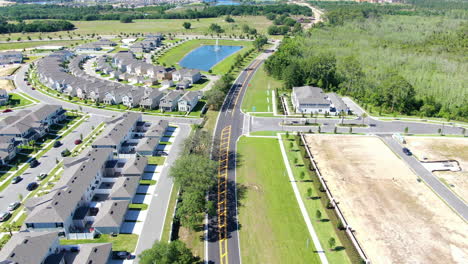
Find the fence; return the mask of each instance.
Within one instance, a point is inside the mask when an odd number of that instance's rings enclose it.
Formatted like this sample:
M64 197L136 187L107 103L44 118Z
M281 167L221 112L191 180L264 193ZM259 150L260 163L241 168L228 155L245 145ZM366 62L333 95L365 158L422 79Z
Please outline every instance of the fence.
M67 239L75 240L88 239L94 239L94 232L90 232L92 233L68 233L67 235Z
M346 220L343 214L335 200L320 171L317 166L309 149L307 146L304 136L301 132L300 136L304 147L312 165L323 188L328 198L334 209L336 214L345 228L346 232L352 243L359 255L365 263L371 263L354 234L350 226Z

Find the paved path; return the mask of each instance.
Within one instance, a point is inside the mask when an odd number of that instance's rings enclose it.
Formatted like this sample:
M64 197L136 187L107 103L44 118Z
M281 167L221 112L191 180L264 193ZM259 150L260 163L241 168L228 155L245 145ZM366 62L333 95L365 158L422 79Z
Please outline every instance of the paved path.
M401 145L390 135L381 135L381 137L384 141L392 150L397 155L420 177L424 180L437 195L441 198L456 212L463 217L465 221L468 221L468 206L462 199L457 196L445 185L433 174L429 171L413 156L409 156L403 153Z
M170 145L172 146L167 157L158 181L150 204L147 211L148 211L143 227L143 231L140 236L138 242L135 253L137 255L141 253L142 251L151 247L155 241L160 240L163 232L165 217L166 215L173 186L173 180L169 176L169 169L180 155L181 155L183 147L183 141L189 136L191 129L189 125L180 125L177 134L175 141Z
M281 151L284 163L285 163L288 175L295 195L297 201L305 222L310 235L314 244L316 250L321 260L322 264L328 264L328 261L326 257L325 252L321 245L317 235L312 224L306 208L299 191L289 162L287 156L282 140L280 135L278 135L278 141Z

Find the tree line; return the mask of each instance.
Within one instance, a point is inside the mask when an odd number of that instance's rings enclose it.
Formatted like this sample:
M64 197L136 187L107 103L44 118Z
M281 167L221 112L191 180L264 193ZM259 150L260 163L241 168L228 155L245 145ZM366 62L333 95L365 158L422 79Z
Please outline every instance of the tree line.
M256 15L278 14L311 15L311 11L306 7L295 5L278 4L268 5L250 5L228 6L208 6L201 9L188 9L177 12L165 12L175 6L169 4L147 7L134 8L114 7L110 5L82 6L52 5L37 5L31 4L23 5L19 4L10 6L0 7L0 17L10 20L43 19L63 19L75 21L81 20L85 21L100 20L119 20L124 16L134 19L186 19L209 18L225 16Z
M468 98L461 105L444 105L436 98L429 96L422 98L416 97L415 87L399 73L397 69L389 69L381 75L375 77L365 72L361 63L355 56L349 56L337 59L335 54L328 52L314 52L313 48L306 44L308 39L313 33L292 38L285 38L276 53L271 56L265 63L265 69L269 75L284 81L285 88L290 89L296 86L310 85L323 88L327 92L335 92L353 97L365 105L372 105L378 108L380 112L398 113L410 115L417 115L427 117L440 117L451 119L468 120Z
M31 32L47 32L66 31L75 29L75 25L67 21L62 20L52 21L35 21L28 23L23 22L17 23L9 23L4 20L0 20L0 33L3 34L8 33Z

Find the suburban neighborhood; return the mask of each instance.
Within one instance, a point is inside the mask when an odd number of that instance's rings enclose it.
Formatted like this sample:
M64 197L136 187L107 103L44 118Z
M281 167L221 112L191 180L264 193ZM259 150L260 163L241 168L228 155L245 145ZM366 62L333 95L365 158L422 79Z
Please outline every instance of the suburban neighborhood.
M91 0L49 1L17 0L0 4L0 179L0 264L171 264L340 263L468 263L468 181L468 98L464 38L468 5L460 0L334 1L259 1L217 0L99 1Z

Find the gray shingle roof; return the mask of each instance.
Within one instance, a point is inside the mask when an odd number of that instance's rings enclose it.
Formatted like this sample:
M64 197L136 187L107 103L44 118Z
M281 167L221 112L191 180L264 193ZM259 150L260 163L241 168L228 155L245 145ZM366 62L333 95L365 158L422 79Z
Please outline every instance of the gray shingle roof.
M110 193L109 198L112 199L121 198L132 199L139 184L140 178L140 177L125 176L121 176L115 181Z
M293 93L295 93L296 97L298 100L300 104L324 104L329 105L330 103L326 98L325 100L326 96L321 88L309 86L303 86L301 87L293 87Z
M140 113L128 112L115 119L110 122L110 125L108 130L108 134L103 136L96 140L93 146L115 146L119 145L125 136L129 133L132 128L141 117L142 116Z
M136 156L136 157L129 158L125 164L122 170L122 175L142 175L144 172L144 170L148 163L148 159L145 157L140 156Z
M126 200L107 200L100 204L99 211L95 218L93 225L93 227L99 228L100 227L120 227L123 221L129 205L130 201Z
M49 250L55 241L58 240L58 232L21 232L13 235L9 241L5 245L0 252L0 261L10 261L10 263L25 264L35 264L39 263L44 260L47 256L54 252L49 252Z

